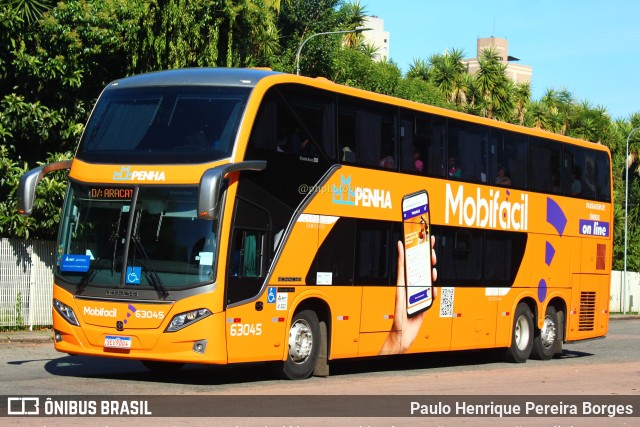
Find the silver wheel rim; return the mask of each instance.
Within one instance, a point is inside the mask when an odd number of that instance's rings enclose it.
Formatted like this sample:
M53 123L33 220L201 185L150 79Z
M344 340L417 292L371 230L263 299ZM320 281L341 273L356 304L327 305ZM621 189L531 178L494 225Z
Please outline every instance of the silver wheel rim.
M541 341L544 347L548 349L553 345L556 339L556 326L551 316L545 316L544 323L541 329L540 334Z
M530 337L530 331L528 319L525 315L520 315L517 320L515 327L515 342L518 349L522 351L525 350L528 345Z
M289 356L294 363L304 363L308 358L311 353L313 346L313 336L309 323L302 319L298 319L290 328L289 345Z

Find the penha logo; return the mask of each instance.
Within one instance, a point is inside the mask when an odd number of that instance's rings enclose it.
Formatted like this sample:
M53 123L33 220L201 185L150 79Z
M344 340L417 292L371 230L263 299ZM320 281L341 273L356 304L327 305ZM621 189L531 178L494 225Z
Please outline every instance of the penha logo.
M113 176L113 181L165 181L165 172L156 170L136 170L132 171L130 166L122 166L119 171L114 171Z
M341 174L339 186L333 185L332 192L332 202L335 204L352 205L364 207L370 207L388 209L392 209L391 196L389 191L377 188L359 187L351 187L351 176L345 177Z

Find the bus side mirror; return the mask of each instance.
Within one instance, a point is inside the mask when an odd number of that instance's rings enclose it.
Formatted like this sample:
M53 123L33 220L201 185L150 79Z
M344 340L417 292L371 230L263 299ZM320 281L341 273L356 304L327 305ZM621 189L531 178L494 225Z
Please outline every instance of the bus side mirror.
M35 192L37 185L45 175L51 172L59 170L70 169L73 160L66 160L52 163L35 168L25 173L20 179L18 190L18 212L24 216L30 216L32 212L35 198Z
M198 218L212 220L218 219L219 209L218 204L221 196L222 186L226 175L232 172L249 170L260 171L266 169L267 161L245 161L238 163L231 163L219 166L206 170L202 175L199 186L198 205Z

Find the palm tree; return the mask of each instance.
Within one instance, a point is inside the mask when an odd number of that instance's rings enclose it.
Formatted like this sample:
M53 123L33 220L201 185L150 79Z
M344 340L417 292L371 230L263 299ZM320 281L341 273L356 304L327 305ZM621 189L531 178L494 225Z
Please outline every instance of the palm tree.
M514 88L513 93L515 105L515 120L516 124L524 125L525 120L525 116L527 111L527 107L530 101L531 97L531 87L530 82L517 82Z
M554 118L552 128L548 129L554 132L566 135L570 127L570 119L574 106L574 99L572 94L565 89L561 90L547 89L547 90L541 99L542 103L546 105L550 113Z
M413 59L413 60L406 75L407 78L417 78L424 81L429 81L430 69L428 62L421 59Z
M363 53L369 58L373 60L377 57L379 50L375 45L369 43L363 42L365 43L361 43L358 47L358 51L359 50Z
M23 18L25 22L29 25L42 17L44 13L50 10L54 7L56 2L53 0L0 0L0 5L3 7L8 7L14 10L17 14Z
M489 47L483 50L478 61L479 65L479 69L475 77L476 84L484 101L484 113L485 117L492 118L507 118L510 111L513 111L513 101L510 95L510 91L513 85L511 81L506 74L506 64L501 63L501 58L497 50L493 47Z
M344 23L347 29L363 28L367 12L365 8L360 4L359 0L354 0L354 3L347 3L344 7L342 11L345 15ZM352 32L344 34L342 42L343 46L349 48L358 48L362 42L363 36L361 32Z
M460 90L463 86L462 81L466 72L466 68L462 61L463 57L463 50L455 49L450 52L445 52L445 54L440 54L432 55L429 59L429 63L431 67L429 76L431 81L445 96L449 102L454 103L456 99L461 99Z

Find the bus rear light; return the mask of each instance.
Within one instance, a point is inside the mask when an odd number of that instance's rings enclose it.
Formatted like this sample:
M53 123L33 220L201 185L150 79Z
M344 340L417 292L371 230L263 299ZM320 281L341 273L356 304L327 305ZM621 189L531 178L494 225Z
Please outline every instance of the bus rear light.
M211 315L210 310L206 309L198 309L178 314L173 317L169 325L164 332L174 332L182 329L202 319Z
M75 326L79 326L79 323L74 312L70 307L56 299L53 299L53 307L66 321Z

